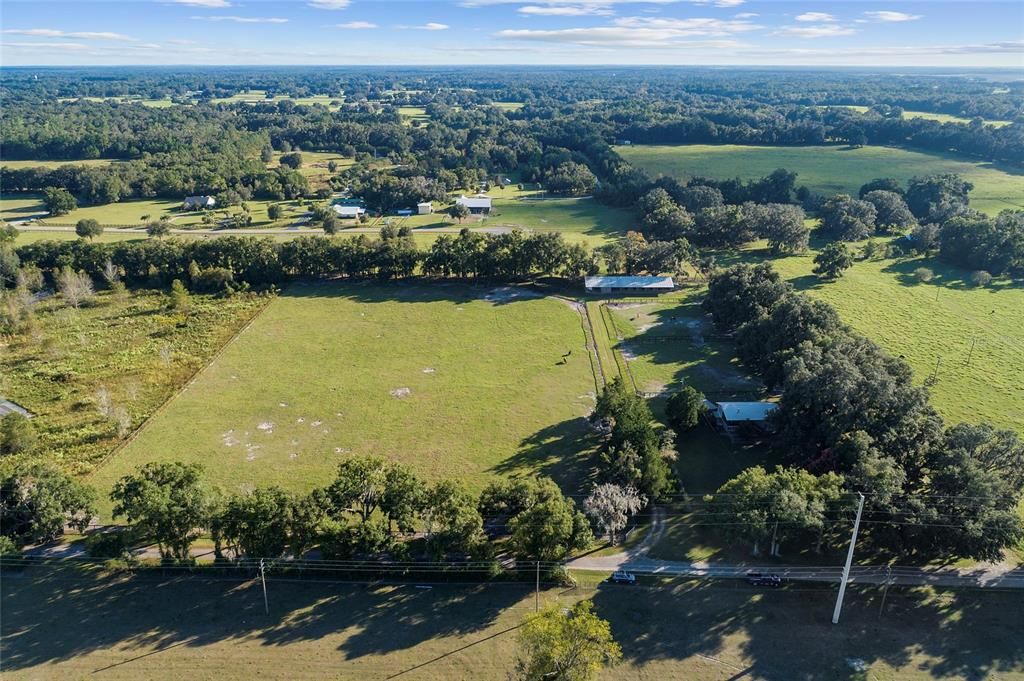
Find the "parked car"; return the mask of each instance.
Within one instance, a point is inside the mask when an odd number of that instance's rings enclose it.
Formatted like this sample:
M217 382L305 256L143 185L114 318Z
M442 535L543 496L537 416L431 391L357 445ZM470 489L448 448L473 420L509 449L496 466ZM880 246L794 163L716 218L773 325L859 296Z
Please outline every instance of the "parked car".
M634 574L623 571L617 571L610 576L610 581L617 584L627 584L631 585L636 583L636 578Z
M746 574L748 583L754 586L773 587L779 587L782 583L782 578L776 574L767 574L756 572L749 572Z

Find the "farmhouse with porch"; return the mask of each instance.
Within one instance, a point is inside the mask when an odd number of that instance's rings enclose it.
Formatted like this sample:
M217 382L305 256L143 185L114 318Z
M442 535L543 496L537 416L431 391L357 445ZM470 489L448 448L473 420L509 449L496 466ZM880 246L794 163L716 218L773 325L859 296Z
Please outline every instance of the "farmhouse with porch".
M771 434L775 431L770 418L777 408L777 404L763 401L731 402L715 402L705 399L704 406L709 416L717 427L734 439L753 439Z

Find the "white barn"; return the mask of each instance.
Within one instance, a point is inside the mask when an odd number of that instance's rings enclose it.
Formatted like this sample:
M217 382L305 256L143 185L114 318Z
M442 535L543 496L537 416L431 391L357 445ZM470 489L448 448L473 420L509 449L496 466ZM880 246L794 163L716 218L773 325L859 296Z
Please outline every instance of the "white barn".
M584 288L589 293L626 293L640 295L655 295L674 290L674 282L672 277L662 276L589 276L584 278Z
M423 202L417 203L416 209L416 213L420 215L429 214L433 213L433 206L431 202L427 201L428 202Z
M467 197L463 195L456 200L456 204L464 206L468 209L470 213L477 214L489 214L492 207L492 197L479 195L474 197Z

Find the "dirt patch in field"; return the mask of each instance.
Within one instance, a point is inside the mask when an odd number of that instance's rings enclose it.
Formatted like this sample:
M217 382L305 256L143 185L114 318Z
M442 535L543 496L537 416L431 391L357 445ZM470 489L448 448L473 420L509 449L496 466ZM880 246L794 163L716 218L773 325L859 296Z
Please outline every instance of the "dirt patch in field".
M400 387L390 391L390 395L398 399L402 399L411 395L411 390L407 387Z
M481 297L489 302L503 303L523 299L533 299L542 297L542 295L529 289L518 287L504 286L493 289Z

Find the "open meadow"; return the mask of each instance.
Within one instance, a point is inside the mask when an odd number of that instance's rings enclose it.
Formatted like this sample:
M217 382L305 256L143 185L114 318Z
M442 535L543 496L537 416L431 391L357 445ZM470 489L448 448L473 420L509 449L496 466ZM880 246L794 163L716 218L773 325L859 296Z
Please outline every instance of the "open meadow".
M73 473L89 473L125 435L131 429L141 424L224 344L230 336L264 306L265 299L240 295L227 300L205 295L193 295L188 313L171 310L168 296L159 291L138 291L122 295L103 292L90 304L77 309L66 306L58 296L47 298L35 305L33 328L26 333L0 338L0 393L37 415L38 450ZM119 424L122 409L126 423Z
M777 147L734 145L627 145L614 148L624 159L654 175L660 174L677 177L702 176L719 179L738 177L742 179L760 178L780 167L798 173L797 185L806 185L813 191L826 195L843 192L856 195L858 188L873 178L892 177L904 182L912 177L941 173L956 173L975 185L971 195L971 207L994 215L1003 209L1024 209L1024 170L968 160L953 156L876 146L853 148L838 146Z
M267 577L270 615L264 613L259 581L152 574L99 576L66 568L31 568L29 573L6 572L2 585L5 678L13 680L99 677L113 679L163 678L274 679L321 678L440 680L459 679L504 680L514 665L517 629L534 608L532 584L366 585ZM574 589L543 588L540 602L568 604L589 598L622 647L624 661L597 677L603 680L679 679L714 681L751 678L772 681L919 681L1024 678L1024 652L1017 636L1024 626L1022 595L1004 591L949 591L890 589L883 604L881 588L851 586L839 626L829 623L835 593L832 587L808 585L765 591L738 581L654 580L630 587L595 583L600 576L580 574L581 586Z
M402 461L429 480L453 476L479 490L492 475L539 471L552 475L569 490L576 488L586 470L590 428L584 420L594 406L595 384L579 315L564 302L524 289L405 282L390 284L325 282L290 286L131 442L90 478L94 487L105 493L120 476L151 460L177 460L204 464L209 481L231 492L257 485L278 484L297 491L328 483L339 460L354 454L376 454Z

